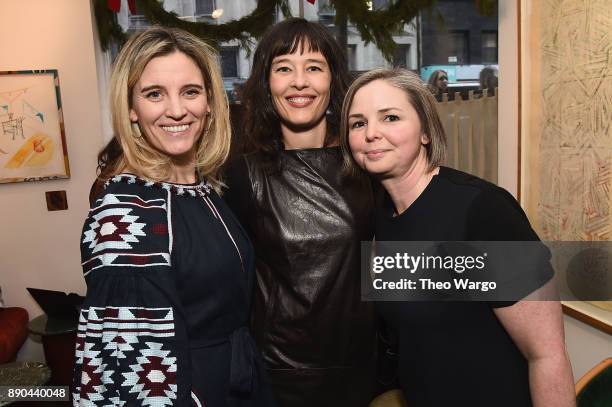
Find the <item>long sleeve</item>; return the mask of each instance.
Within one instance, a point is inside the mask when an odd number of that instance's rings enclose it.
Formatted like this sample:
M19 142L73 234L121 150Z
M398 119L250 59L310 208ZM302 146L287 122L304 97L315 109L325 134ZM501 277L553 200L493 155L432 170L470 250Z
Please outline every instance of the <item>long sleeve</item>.
M162 190L147 188L141 185L111 183L94 203L85 222L81 242L82 266L87 285L87 295L80 314L77 339L73 394L74 406L109 405L152 406L187 405L191 390L191 379L188 345L185 324L173 277L171 260L172 240L169 194Z

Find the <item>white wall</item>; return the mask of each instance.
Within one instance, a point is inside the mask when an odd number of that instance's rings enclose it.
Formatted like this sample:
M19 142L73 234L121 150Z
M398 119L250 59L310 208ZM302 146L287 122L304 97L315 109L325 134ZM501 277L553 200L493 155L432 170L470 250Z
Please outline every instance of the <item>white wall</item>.
M499 0L499 72L500 77L499 120L499 184L508 190L516 196L518 179L519 101L518 30L518 2L514 0ZM572 363L574 377L576 381L592 367L606 357L612 357L612 336L607 334L568 316L564 316L567 349Z
M0 70L35 69L53 68L58 70L71 175L71 179L65 180L0 185L0 281L6 305L25 307L33 318L43 313L26 291L26 287L37 287L85 294L85 286L80 266L79 241L83 221L88 209L88 192L95 175L96 155L102 144L99 97L97 84L91 11L89 1L79 0L2 0L0 7ZM69 210L50 212L46 210L45 191L66 190ZM30 338L18 357L22 360L43 360L42 348Z
M612 356L612 336L594 328L571 317L566 316L564 317L566 336L566 346L571 359L574 377L576 381L581 377L589 370L604 359Z

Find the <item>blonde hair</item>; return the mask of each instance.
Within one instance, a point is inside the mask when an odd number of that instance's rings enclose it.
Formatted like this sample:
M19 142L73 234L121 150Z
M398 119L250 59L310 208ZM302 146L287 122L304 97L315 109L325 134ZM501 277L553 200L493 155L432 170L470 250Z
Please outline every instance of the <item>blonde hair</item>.
M114 64L110 82L110 99L113 130L122 150L122 154L115 162L111 163L105 175L115 174L128 168L132 169L145 178L157 181L167 180L171 174L172 164L170 157L156 150L140 133L138 126L133 126L129 116L132 100L132 92L147 64L154 58L180 52L191 58L199 68L202 74L210 109L204 134L198 139L196 149L195 169L200 178L206 178L216 190L220 190L219 170L227 158L230 150L231 136L228 102L218 64L218 54L213 48L200 39L181 29L153 26L129 39L121 50Z
M345 173L354 175L359 167L352 156L348 140L349 131L348 124L349 111L357 91L366 85L376 80L383 80L389 84L403 91L406 95L411 105L417 113L422 130L429 139L429 143L425 145L429 172L445 162L446 152L446 135L436 108L436 100L420 77L408 70L399 68L378 68L365 73L358 77L351 85L348 90L343 103L341 118L341 146L343 154L343 166Z

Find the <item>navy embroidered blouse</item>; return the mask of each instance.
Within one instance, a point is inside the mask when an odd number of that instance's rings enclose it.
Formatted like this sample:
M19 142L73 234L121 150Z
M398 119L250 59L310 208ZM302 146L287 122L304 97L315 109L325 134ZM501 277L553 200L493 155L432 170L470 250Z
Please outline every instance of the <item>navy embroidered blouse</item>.
M87 283L87 296L81 312L78 331L73 396L75 405L84 405L201 406L269 406L272 402L264 386L259 356L247 329L253 270L252 249L247 237L219 196L204 182L192 185L148 182L130 174L121 174L108 181L103 191L93 204L84 225L81 247L83 272Z

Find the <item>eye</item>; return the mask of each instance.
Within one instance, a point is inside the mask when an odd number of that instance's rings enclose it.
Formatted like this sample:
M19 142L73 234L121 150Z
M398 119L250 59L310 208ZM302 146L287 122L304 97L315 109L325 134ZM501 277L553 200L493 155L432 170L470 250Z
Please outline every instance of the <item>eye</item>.
M184 92L185 96L192 98L194 98L200 95L201 93L201 91L199 89L195 88L189 88Z
M352 129L357 129L365 126L365 121L359 120L358 120L354 122L348 126Z
M145 98L152 100L157 100L161 99L162 94L161 93L159 90L154 90L150 91L145 94Z
M384 121L391 122L398 121L399 119L400 118L396 115L385 115L384 120Z
M279 66L274 69L274 72L290 72L290 68L286 66Z
M323 71L321 67L314 65L316 66L309 66L307 69L307 71L316 72L321 72Z

